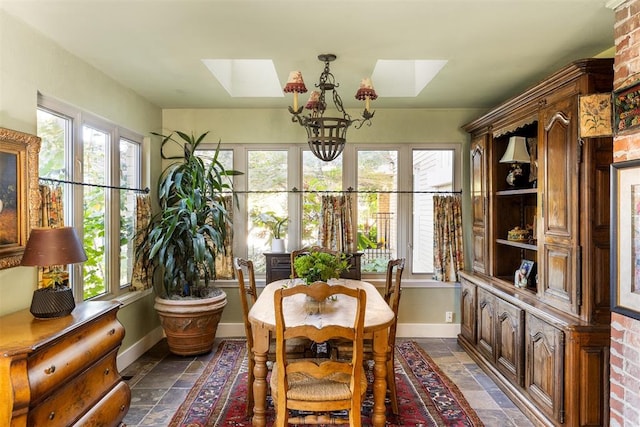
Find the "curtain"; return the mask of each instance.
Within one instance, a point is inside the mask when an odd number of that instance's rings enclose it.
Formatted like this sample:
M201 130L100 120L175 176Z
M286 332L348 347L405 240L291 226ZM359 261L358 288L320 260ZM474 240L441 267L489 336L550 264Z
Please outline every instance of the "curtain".
M457 281L457 272L463 268L464 264L461 195L441 196L436 195L433 199L434 207L434 280L443 281Z
M148 226L151 216L151 197L147 194L140 194L136 196L136 212L134 246L135 246L134 253L141 244L143 239L143 235L142 231ZM135 258L131 281L131 290L136 291L151 288L152 284L150 266L142 259Z
M233 220L233 197L230 195L226 195L223 199L224 206L228 214L229 220L226 226L226 237L224 243L224 252L220 251L217 256L215 261L216 271L216 279L234 279L233 256L233 230L232 226Z
M63 190L61 186L56 186L52 187L47 185L40 185L39 187L41 198L40 221L41 227L58 228L64 226ZM52 271L52 267L38 267L38 288L49 286L49 279L45 280L45 275ZM67 269L67 266L62 266L63 271Z
M320 234L320 244L322 247L346 253L351 253L355 252L354 238L352 225L353 223L353 203L352 194L347 194L343 195L322 195Z

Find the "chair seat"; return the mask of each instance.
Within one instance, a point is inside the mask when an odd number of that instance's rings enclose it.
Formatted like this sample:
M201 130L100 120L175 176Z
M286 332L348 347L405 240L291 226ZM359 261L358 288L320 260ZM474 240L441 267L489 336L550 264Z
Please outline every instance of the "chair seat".
M343 373L333 373L321 378L316 378L310 375L303 373L293 373L288 376L289 389L287 392L287 398L293 400L318 401L332 401L347 400L351 398L349 384L351 375ZM272 372L270 382L273 400L276 400L278 390L277 371L278 367L275 365ZM363 368L361 376L361 391L362 397L366 393L367 385L367 379ZM313 361L319 365L327 359L303 359L302 361Z

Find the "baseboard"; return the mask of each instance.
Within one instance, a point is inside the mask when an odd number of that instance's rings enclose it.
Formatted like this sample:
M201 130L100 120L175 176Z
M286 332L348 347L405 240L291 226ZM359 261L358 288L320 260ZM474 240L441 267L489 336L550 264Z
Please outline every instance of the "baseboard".
M117 357L117 367L120 372L139 358L163 338L164 334L162 327L158 326L134 344L124 350L120 351Z
M460 332L460 324L455 323L439 324L429 324L399 323L397 330L397 338L421 338L436 337L441 338L456 337ZM165 336L161 327L157 327L140 340L120 353L117 358L117 364L120 372L140 357ZM215 336L219 338L240 337L244 337L245 333L244 325L239 323L220 323Z

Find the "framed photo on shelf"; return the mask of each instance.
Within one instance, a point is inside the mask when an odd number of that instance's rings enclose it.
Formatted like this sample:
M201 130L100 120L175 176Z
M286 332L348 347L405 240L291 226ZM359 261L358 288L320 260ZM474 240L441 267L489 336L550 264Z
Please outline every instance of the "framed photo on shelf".
M611 311L616 312L640 320L640 160L633 160L611 164L611 237L611 274L610 278L611 288Z
M535 276L534 269L535 271L535 263L532 261L523 259L519 268L515 273L514 278L514 285L519 288L526 288L531 285L531 281Z

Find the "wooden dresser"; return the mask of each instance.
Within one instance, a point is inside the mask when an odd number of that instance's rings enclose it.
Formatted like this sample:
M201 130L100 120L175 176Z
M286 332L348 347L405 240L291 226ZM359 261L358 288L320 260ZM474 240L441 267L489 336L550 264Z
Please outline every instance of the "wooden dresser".
M266 284L270 283L277 280L288 279L291 275L291 254L287 252L285 253L264 253L266 260ZM364 253L354 253L352 254L348 254L349 270L342 273L340 277L355 280L361 280L361 258Z
M116 317L120 304L113 302L86 302L77 306L71 315L55 319L37 320L26 310L0 317L0 419L0 426L61 426L72 425L119 426L129 407L131 395L129 387L122 379L117 370L116 357L124 335L124 329Z

